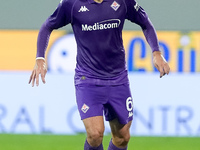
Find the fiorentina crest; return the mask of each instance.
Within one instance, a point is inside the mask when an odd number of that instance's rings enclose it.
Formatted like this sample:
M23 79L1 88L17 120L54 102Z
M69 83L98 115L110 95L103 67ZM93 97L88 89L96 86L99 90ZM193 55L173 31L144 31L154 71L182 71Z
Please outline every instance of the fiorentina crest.
M116 12L117 10L120 6L115 0L111 5L112 9L113 8Z
M88 106L85 104L84 104L81 109L85 114L88 110L89 108L89 106Z

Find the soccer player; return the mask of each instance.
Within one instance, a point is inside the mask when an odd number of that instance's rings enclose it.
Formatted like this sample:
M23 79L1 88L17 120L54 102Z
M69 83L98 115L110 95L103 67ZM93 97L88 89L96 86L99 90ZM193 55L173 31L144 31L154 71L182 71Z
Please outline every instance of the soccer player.
M76 98L79 112L87 133L87 137L84 146L84 150L103 150L103 146L102 144L104 129L103 112L111 128L112 138L109 145L108 150L126 150L130 137L129 129L133 118L133 103L129 85L128 75L125 60L125 52L122 39L122 31L125 19L127 19L140 26L152 50L153 60L155 66L159 71L161 77L169 73L170 69L168 64L160 52L156 32L150 20L144 10L138 4L135 0L61 0L61 1L55 11L43 24L38 35L37 50L36 63L29 81L34 87L35 81L37 86L39 85L39 75L41 74L42 81L45 83L45 77L47 70L45 60L45 51L48 44L50 34L54 30L62 27L68 24L72 25L73 30L77 44L77 63L75 71L75 78Z

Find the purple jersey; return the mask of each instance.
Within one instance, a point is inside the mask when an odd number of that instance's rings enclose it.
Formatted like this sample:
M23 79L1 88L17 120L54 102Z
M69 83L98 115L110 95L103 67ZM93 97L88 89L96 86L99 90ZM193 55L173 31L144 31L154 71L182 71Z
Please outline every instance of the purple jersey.
M143 9L137 4L135 0L105 0L101 3L97 3L92 0L62 0L58 6L56 10L46 21L43 25L40 31L38 39L38 50L37 57L44 57L44 53L48 40L49 35L53 29L57 29L71 23L73 29L77 44L77 60L75 80L75 84L88 83L100 84L105 85L116 85L121 84L128 83L127 72L125 58L125 51L123 45L122 35L122 31L125 19L127 19L141 26L145 36L153 51L159 50L158 45L156 34L154 29L147 15Z

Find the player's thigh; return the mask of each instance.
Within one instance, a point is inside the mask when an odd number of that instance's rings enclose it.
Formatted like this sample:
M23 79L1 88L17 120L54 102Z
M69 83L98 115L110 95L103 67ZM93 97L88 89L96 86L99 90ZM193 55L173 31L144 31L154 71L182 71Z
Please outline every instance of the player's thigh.
M104 106L105 117L107 121L110 121L116 118L117 118L120 123L122 124L126 124L133 119L133 102L130 90L129 84L122 84L124 85L112 86L110 87L110 91L111 91L109 96L109 100L107 104L105 105Z
M103 104L105 103L106 99L105 90L106 92L106 87L93 85L89 85L85 84L87 85L76 85L76 99L78 107L79 112L82 120L88 118L96 116L103 116Z
M113 138L123 138L127 140L129 140L130 136L130 129L132 122L133 121L130 121L126 124L120 124L120 123L117 118L111 121L109 121L110 127L111 127L111 131Z
M90 136L103 136L104 130L105 129L103 116L95 116L93 117L88 118L84 119L83 120L83 121L86 131L89 137Z

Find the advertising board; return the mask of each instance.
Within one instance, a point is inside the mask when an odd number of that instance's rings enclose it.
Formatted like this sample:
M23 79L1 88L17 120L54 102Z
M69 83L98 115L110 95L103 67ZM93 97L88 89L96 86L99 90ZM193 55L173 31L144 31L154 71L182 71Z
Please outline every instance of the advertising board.
M46 77L47 82L44 86L41 82L39 87L32 88L28 83L29 77L33 68L35 61L37 37L38 31L0 31L0 103L0 133L26 133L30 134L35 133L72 134L84 132L84 127L80 118L77 110L74 86L74 73L76 54L76 43L73 34L68 34L64 31L54 31L50 39L49 46L47 49L46 56L48 67L48 73ZM159 80L159 75L152 63L152 54L150 48L146 42L142 33L138 31L123 31L123 38L126 55L127 66L129 73L131 87L134 103L134 119L131 128L131 135L142 135L153 136L157 135L166 136L200 136L200 128L199 89L200 81L199 77L200 65L200 32L195 32L183 33L176 31L159 31L158 36L160 48L171 68L171 74ZM110 131L108 122L106 123L105 133L109 133Z
M0 74L0 86L1 90L0 99L0 133L26 133L30 134L37 133L66 134L72 134L84 132L84 127L79 115L76 104L75 92L74 87L73 74L58 74L48 73L46 77L47 82L44 86L41 82L39 87L32 87L27 83L30 73L4 73L6 72ZM131 128L131 135L164 136L200 136L200 120L199 116L200 112L199 105L199 86L200 82L199 78L199 74L186 74L182 75L178 74L172 74L169 76L160 79L157 73L134 73L129 75L132 95L134 102L134 119ZM105 133L110 133L109 123L106 123Z
M157 31L158 36L160 49L168 62L171 68L171 72L200 72L200 32L190 31L192 32L185 33L177 31ZM21 71L28 70L32 70L35 60L36 51L37 43L37 37L38 31L34 30L34 31L29 30L25 31L5 31L3 29L0 33L0 70L16 70ZM53 71L65 72L69 72L74 70L76 55L76 43L73 34L66 34L66 32L62 30L60 31L53 31L50 40L48 48L47 47L46 57L49 64L49 69ZM151 50L144 37L142 31L123 31L123 40L124 46L126 53L127 67L130 72L156 72L157 70L153 67L152 58L152 54ZM71 65L67 65L70 63Z

